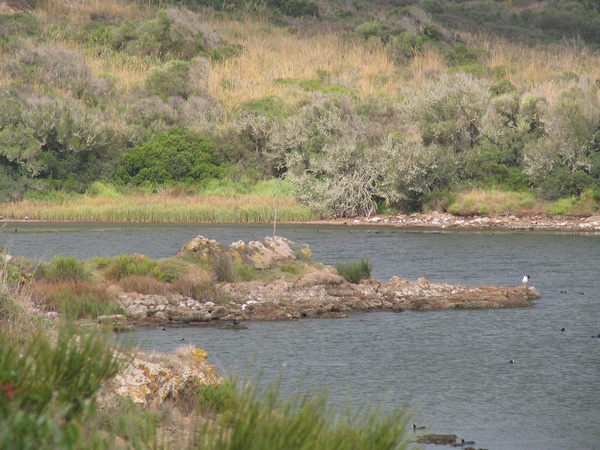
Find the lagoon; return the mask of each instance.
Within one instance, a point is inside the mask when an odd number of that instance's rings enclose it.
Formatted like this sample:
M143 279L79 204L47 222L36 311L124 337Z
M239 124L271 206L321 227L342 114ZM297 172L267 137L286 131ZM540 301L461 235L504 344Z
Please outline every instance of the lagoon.
M428 426L427 433L451 433L476 442L475 448L545 450L571 448L590 449L600 448L600 430L597 425L600 412L600 339L590 338L600 333L600 235L588 234L470 230L460 231L414 229L285 225L277 227L277 234L294 241L309 244L316 260L328 264L365 257L373 262L373 277L384 281L395 275L412 280L422 276L432 281L465 284L517 285L526 272L542 295L533 308L497 310L376 313L353 315L346 319L327 319L248 323L248 330L233 331L210 328L143 328L127 336L143 349L171 351L181 345L180 338L211 353L209 359L224 374L254 377L261 371L263 379L281 378L283 392L328 388L331 403L396 407L408 404L416 424ZM222 243L260 239L273 234L269 225L243 225L65 224L10 223L1 230L0 243L14 255L47 260L60 253L83 258L141 252L155 259L170 256L199 233Z

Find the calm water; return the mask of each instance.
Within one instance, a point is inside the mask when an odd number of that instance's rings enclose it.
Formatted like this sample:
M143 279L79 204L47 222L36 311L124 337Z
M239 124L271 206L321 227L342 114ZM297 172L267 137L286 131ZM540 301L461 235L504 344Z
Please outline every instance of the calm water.
M284 392L328 388L333 404L348 401L358 406L367 404L399 407L409 402L414 422L434 433L452 433L476 442L476 447L511 450L600 449L600 339L590 338L600 332L600 235L500 232L429 232L386 229L278 226L278 234L297 242L309 243L316 260L329 264L365 257L373 262L373 276L384 281L395 275L413 280L423 275L431 281L470 284L517 285L526 272L543 297L531 309L431 312L375 313L356 315L346 319L247 324L249 329L236 331L200 328L142 329L127 336L143 348L169 351L179 347L181 338L210 352L209 360L225 374L253 375L262 370L264 379L281 377ZM169 256L199 233L223 243L261 239L273 233L269 226L44 225L25 223L5 226L0 234L0 245L7 246L12 254L45 260L62 253L84 258L141 252L156 258Z

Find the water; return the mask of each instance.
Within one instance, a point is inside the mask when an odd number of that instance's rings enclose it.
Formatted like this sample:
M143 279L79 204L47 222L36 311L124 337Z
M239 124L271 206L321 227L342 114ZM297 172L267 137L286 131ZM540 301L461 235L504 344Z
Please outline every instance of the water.
M600 449L600 389L600 339L590 338L600 333L600 235L528 232L440 232L367 228L281 226L277 233L294 241L309 244L317 260L329 264L366 257L373 262L373 276L384 281L394 275L413 280L423 275L431 281L467 284L517 285L525 272L543 296L533 308L500 310L375 313L354 315L346 319L248 323L248 330L235 331L206 328L141 329L127 336L144 349L171 351L181 345L180 338L211 353L209 359L223 373L253 376L262 370L264 379L282 378L283 393L328 388L331 402L338 405L346 401L359 407L367 404L401 408L408 401L415 423L427 426L430 433L451 433L476 442L476 447L504 450ZM17 233L7 225L0 237L0 245L8 246L12 254L45 259L57 254L71 254L80 258L138 252L156 258L169 256L199 233L223 243L264 238L273 233L269 226L44 225L19 223Z

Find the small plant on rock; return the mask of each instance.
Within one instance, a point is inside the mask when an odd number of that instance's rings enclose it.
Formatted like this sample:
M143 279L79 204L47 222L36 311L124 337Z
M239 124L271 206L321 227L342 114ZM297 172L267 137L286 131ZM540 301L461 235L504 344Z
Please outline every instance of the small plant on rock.
M351 283L359 283L361 280L371 278L372 264L367 258L362 258L359 260L346 263L340 263L335 266L339 274L347 281Z

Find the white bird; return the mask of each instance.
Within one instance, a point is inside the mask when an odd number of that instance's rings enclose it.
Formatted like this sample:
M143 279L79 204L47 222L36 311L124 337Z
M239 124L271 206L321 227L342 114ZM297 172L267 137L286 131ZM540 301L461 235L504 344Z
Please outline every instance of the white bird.
M530 276L529 275L525 275L522 280L523 287L524 286L526 286L530 278Z

